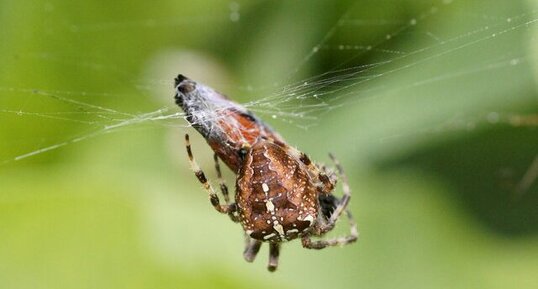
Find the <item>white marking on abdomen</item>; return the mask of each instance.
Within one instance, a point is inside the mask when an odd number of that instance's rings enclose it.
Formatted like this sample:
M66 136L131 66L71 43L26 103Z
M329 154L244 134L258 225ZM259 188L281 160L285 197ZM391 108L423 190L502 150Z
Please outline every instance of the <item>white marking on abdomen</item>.
M274 211L275 207L271 200L268 200L265 204L268 211L272 214L274 214Z
M286 234L290 234L297 233L300 231L297 229L291 229L287 231Z
M303 220L303 221L307 221L311 223L312 223L314 219L312 215L307 215Z
M272 227L282 236L284 236L284 231L282 225L281 225L277 223L278 224L276 224Z

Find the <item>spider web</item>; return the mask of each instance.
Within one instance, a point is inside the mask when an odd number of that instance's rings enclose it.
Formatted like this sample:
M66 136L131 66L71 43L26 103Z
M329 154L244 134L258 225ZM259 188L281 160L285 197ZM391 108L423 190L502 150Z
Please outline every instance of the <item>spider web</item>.
M176 67L158 66L164 71L175 71L155 79L155 73L145 73L141 64L122 59L113 64L96 55L74 55L59 48L63 44L55 42L65 32L75 38L96 37L113 37L127 30L156 31L175 31L209 25L248 26L252 7L235 2L220 6L216 12L178 18L172 16L135 20L90 22L51 16L40 32L50 45L36 49L23 49L6 56L8 67L33 63L53 70L57 67L69 67L75 73L93 76L105 89L101 91L87 90L85 82L65 83L57 79L51 82L41 82L39 75L48 71L32 71L24 81L5 75L0 78L0 118L5 125L0 155L0 164L5 167L23 161L30 161L54 151L59 154L67 147L74 147L91 139L121 132L163 129L183 129L188 127L183 114L173 103L171 83L176 73L184 73L237 99L247 108L277 127L291 125L301 130L332 126L349 118L364 123L365 130L334 132L336 139L348 139L354 149L373 144L360 139L374 139L373 143L399 146L406 142L416 142L434 135L448 136L484 126L504 125L534 127L538 126L538 116L527 106L536 101L536 50L538 11L531 4L506 5L509 9L489 4L446 0L421 2L407 11L419 11L414 15L383 13L400 4L391 0L383 3L367 1L347 6L337 18L329 20L324 33L316 38L296 57L275 68L272 74L261 72L259 76L246 76L243 84L223 83L222 78L213 84L210 77L199 79ZM50 15L57 7L47 3L33 12L38 16ZM222 68L201 62L189 67L211 73ZM380 6L378 13L366 14L360 7L364 4ZM427 106L437 102L443 103L415 116L418 106ZM535 174L531 170L522 186L528 186ZM402 118L390 119L395 111L404 111ZM159 63L168 61L166 52L152 58L165 57ZM254 60L250 70L259 71ZM480 9L469 9L467 5L479 5ZM395 124L405 122L405 130ZM484 11L478 15L467 11ZM19 131L14 136L8 132Z

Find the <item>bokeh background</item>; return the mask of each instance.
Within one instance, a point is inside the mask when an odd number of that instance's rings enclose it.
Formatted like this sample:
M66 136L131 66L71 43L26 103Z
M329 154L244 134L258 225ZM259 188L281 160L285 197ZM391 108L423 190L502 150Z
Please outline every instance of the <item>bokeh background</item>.
M0 288L385 288L538 288L538 74L538 4L535 0L495 1L246 1L22 1L0 0ZM246 104L279 131L288 141L320 162L327 162L328 150L338 156L348 173L353 191L351 206L361 229L360 241L352 246L316 251L303 250L298 242L285 243L277 273L266 272L267 247L263 247L253 265L242 260L243 240L241 228L213 210L206 195L189 169L181 136L187 131L194 137L194 152L203 167L213 179L211 150L181 117L167 117L179 111L173 104L172 80L178 72L207 84ZM345 221L331 236L346 233ZM290 94L289 89L303 93L301 100ZM227 172L228 183L233 187L233 173Z

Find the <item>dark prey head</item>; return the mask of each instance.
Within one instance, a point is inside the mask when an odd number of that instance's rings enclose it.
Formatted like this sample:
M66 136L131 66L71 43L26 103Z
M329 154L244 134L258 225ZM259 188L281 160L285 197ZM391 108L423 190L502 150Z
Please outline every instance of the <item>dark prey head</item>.
M189 93L195 90L196 88L196 83L188 78L181 74L179 74L175 79L175 86L176 90L175 99L176 104L182 107L184 102L183 100L184 94Z
M338 198L331 194L320 194L318 197L323 216L328 220L329 220L337 206L339 205L340 201Z

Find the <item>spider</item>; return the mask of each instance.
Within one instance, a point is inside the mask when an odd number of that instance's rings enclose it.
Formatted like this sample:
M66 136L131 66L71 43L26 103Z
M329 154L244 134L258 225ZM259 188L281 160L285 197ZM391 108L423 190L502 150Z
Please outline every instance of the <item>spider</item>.
M195 175L208 193L212 206L219 212L229 215L233 221L241 223L245 233L246 246L243 254L246 261L253 262L263 242L269 243L269 254L268 271L275 271L277 267L281 243L301 237L303 247L310 249L322 249L329 246L344 245L354 242L358 237L357 225L347 207L351 196L351 192L346 175L341 165L331 154L329 155L336 168L336 175L325 167L314 164L307 155L283 142L280 136L249 112L243 111L241 107L219 95L218 100L226 100L225 110L221 109L219 113L223 120L245 119L249 122L241 122L242 126L230 130L219 121L200 117L201 112L196 110L207 106L207 94L214 96L214 91L204 86L198 87L196 83L180 75L176 80L176 100L187 113L187 119L209 142L213 142L217 148L214 158L217 175L225 204L221 204L219 197L194 158L191 147L188 133L185 138L188 157ZM223 180L218 159L222 159L232 168L236 168L236 185L235 202L231 202L226 184ZM323 240L312 240L312 237L320 237L334 228L336 222L345 212L351 228L348 236ZM343 182L343 195L341 199L333 195L338 175ZM234 114L222 114L230 109ZM231 150L232 155L221 154Z

